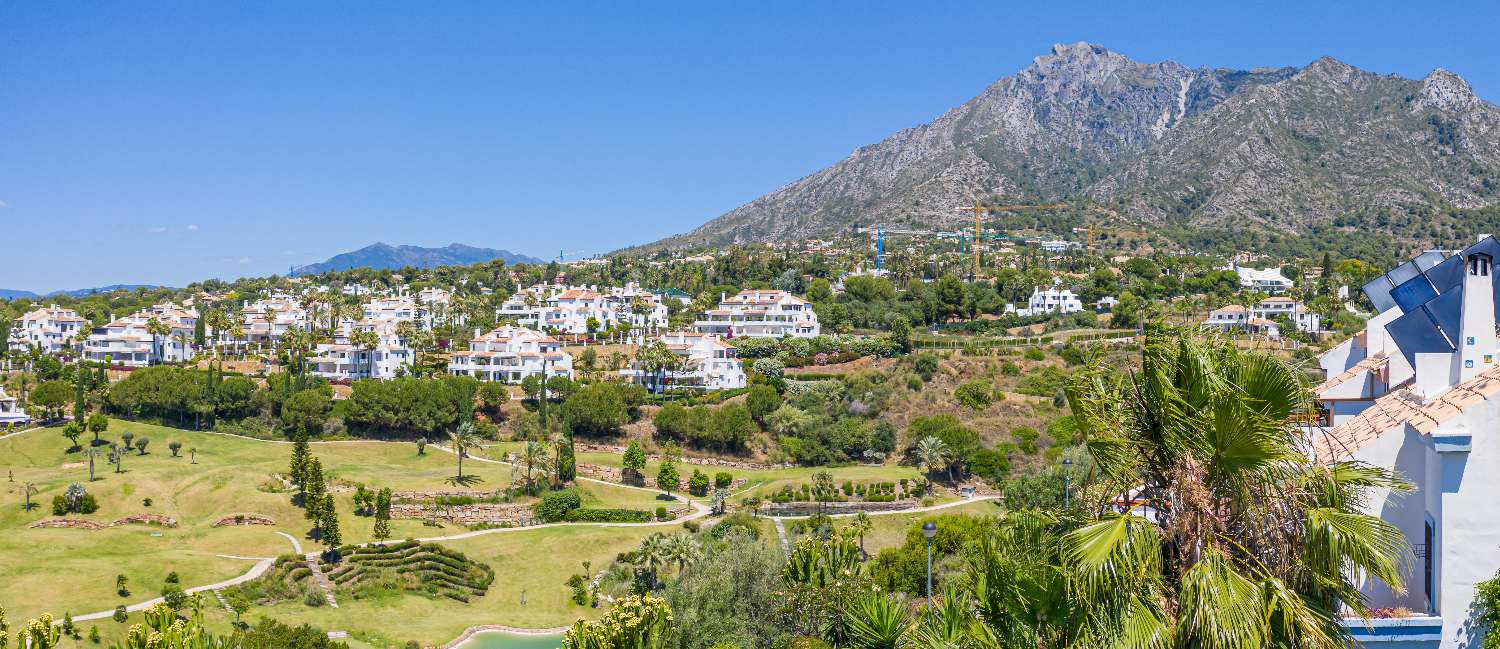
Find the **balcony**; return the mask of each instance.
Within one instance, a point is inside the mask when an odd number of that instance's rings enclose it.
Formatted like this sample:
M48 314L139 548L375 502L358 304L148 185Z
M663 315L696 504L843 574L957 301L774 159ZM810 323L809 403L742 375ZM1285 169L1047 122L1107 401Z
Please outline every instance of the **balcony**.
M1438 649L1442 641L1443 619L1437 616L1422 615L1403 618L1387 618L1364 620L1357 618L1346 618L1341 622L1359 644L1370 649Z

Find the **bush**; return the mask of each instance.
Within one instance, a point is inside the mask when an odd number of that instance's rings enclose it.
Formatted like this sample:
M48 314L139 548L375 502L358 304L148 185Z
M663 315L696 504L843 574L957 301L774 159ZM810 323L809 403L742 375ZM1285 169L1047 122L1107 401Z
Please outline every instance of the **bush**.
M727 488L733 483L733 478L731 474L727 472L717 472L714 477L714 486L718 488Z
M655 511L655 515L658 520L668 520L668 512L664 506L658 506Z
M1032 361L1041 361L1046 359L1045 353L1041 349L1033 347L1034 348L1028 348L1024 353L1024 359Z
M1011 437L1015 440L1018 447L1021 451L1027 454L1034 454L1038 451L1037 443L1041 434L1034 429L1027 427L1017 427L1010 432Z
M327 600L324 594L316 588L310 588L304 592L304 604L311 607L320 607L326 604Z
M972 379L961 384L955 392L955 397L959 404L974 410L980 410L990 405L992 398L991 394L993 389L989 381L982 379Z
M68 512L68 504L66 498L60 494L59 495L55 495L52 501L52 514L55 516L65 516Z
M746 398L746 404L752 417L758 422L763 421L766 416L782 404L782 398L775 388L768 385L754 385L749 388Z
M735 529L742 529L747 531L752 538L759 539L761 532L760 521L747 512L737 511L724 517L708 531L708 535L716 539L722 539Z
M938 370L940 365L940 361L936 355L929 353L919 354L915 359L914 364L915 370L924 382L931 380Z
M710 482L708 475L695 468L688 482L689 492L694 495L701 497L706 495Z
M971 457L968 468L972 474L989 482L993 485L998 485L1009 474L1009 462L1007 457L999 451L991 449L980 449Z
M599 382L588 386L574 392L566 398L562 405L563 418L572 426L574 432L589 435L612 435L618 433L620 427L629 421L628 408L622 385L614 382Z
M1017 364L1010 361L1005 361L1001 366L1001 374L1007 376L1019 376L1021 372L1021 368Z
M545 522L556 522L565 521L568 513L581 507L581 499L577 491L573 489L546 492L540 501L532 505L532 510L534 515Z
M642 510L624 509L609 509L580 508L569 510L565 515L564 520L568 522L608 522L635 523L650 522L652 513Z
M910 391L919 391L924 387L924 382L920 376L914 374L907 377L906 386Z

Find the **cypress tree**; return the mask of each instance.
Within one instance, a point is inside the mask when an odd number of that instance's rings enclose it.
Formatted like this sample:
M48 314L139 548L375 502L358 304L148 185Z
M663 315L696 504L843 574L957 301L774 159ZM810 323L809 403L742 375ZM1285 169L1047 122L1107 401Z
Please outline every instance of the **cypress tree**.
M389 526L391 493L390 488L383 488L376 495L375 518L373 535L376 540L382 542L390 536Z
M298 431L294 438L294 443L289 466L289 476L293 483L299 487L299 496L303 504L306 505L307 485L307 474L309 466L310 452L306 431Z
M320 531L320 541L331 550L338 547L342 542L338 518L335 505L335 500L333 494L325 494L322 499L322 505L318 508L320 516L318 527Z
M327 493L321 463L318 458L314 457L308 461L304 483L302 487L303 491L303 500L306 519L317 523L320 518L320 510L324 504L324 499Z

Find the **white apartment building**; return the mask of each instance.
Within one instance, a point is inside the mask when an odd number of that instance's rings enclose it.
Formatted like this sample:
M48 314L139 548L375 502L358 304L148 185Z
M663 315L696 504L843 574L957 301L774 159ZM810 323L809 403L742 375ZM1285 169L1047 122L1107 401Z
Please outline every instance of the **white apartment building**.
M1494 577L1500 568L1500 525L1495 525L1495 496L1500 486L1500 404L1500 347L1497 342L1495 259L1500 256L1500 244L1486 234L1477 244L1449 256L1437 251L1426 252L1362 287L1379 314L1368 321L1366 329L1319 358L1327 379L1315 389L1321 420L1311 455L1317 464L1356 461L1393 470L1414 486L1410 493L1375 493L1368 510L1400 529L1413 549L1403 567L1406 589L1401 594L1372 582L1363 589L1371 608L1407 608L1416 615L1391 620L1349 621L1349 630L1367 646L1457 649L1479 645L1473 636L1471 611L1477 583Z
M397 377L403 368L409 368L413 363L415 354L397 332L400 320L392 319L362 320L356 323L341 326L335 333L333 342L318 344L311 356L305 359L309 373L333 380L388 379ZM375 332L378 343L371 349L353 344L353 332Z
M2 387L0 387L0 428L25 425L30 422L30 417L24 410L17 399L8 395Z
M412 321L423 328L430 328L432 323L432 313L429 307L406 296L392 296L373 299L363 305L363 319L372 321L395 320L399 321L404 320Z
M730 297L722 297L717 308L703 313L693 326L695 332L728 338L743 337L759 338L812 337L819 335L820 327L812 305L806 301L785 291L775 290L748 289Z
M245 303L239 314L243 337L238 342L232 339L229 332L211 332L218 345L239 342L260 345L276 345L289 330L304 329L308 326L308 313L295 298L288 296L272 296L252 302Z
M562 376L573 378L572 356L560 350L560 344L556 339L531 329L506 325L483 335L476 329L467 351L457 351L452 354L449 365L449 373L460 376L471 376L480 380L519 383L529 375Z
M1238 331L1279 337L1281 326L1277 321L1277 317L1284 317L1288 325L1297 330L1309 333L1318 333L1321 329L1321 317L1296 300L1280 296L1269 298L1252 307L1231 304L1211 311L1209 317L1201 323L1204 327L1225 331Z
M190 360L193 354L191 347L198 314L172 303L163 303L113 321L92 331L84 343L84 359L132 367L141 367L160 362L180 362ZM154 336L148 332L147 325L153 318L171 329L166 336Z
M75 311L51 305L30 311L14 321L9 337L9 344L13 347L35 347L48 354L56 354L67 350L74 344L81 341L88 333L88 322Z
M503 303L497 312L498 317L515 319L519 325L541 330L570 334L589 334L589 320L594 319L596 332L617 328L623 323L637 330L653 330L667 327L668 309L658 296L632 283L622 287L536 285L514 295Z
M1027 309L1015 309L1012 305L1007 305L1006 312L1012 312L1023 317L1028 317L1052 313L1069 314L1083 311L1083 304L1080 298L1069 289L1062 289L1055 286L1049 289L1035 288L1029 299Z
M655 388L693 388L707 390L733 389L744 387L747 381L742 362L737 356L737 351L733 345L717 336L691 332L669 332L658 339L679 358L679 368L660 377L633 363L633 367L620 371L621 375L630 381Z
M1271 295L1277 295L1291 289L1294 285L1293 281L1283 276L1278 268L1257 269L1245 266L1232 265L1232 269L1238 275L1241 288L1261 291Z

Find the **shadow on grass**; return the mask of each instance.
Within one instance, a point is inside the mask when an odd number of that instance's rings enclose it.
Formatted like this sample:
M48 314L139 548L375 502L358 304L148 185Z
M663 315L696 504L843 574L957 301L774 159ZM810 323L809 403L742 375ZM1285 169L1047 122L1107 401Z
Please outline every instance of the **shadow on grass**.
M484 483L484 479L480 476L471 474L464 474L466 475L453 476L446 478L445 482L451 485L466 487Z

